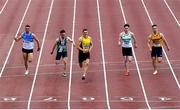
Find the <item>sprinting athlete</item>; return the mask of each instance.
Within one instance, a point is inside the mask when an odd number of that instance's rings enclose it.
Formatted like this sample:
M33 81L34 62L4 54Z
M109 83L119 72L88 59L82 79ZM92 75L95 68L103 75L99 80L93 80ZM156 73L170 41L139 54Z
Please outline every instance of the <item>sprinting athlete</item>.
M30 25L26 25L25 28L25 32L21 33L23 34L18 35L18 37L13 39L17 42L21 39L22 39L23 43L22 51L23 53L24 63L26 71L25 70L25 74L26 76L29 72L28 67L28 62L31 63L33 58L34 41L35 40L37 44L38 48L37 51L41 50L40 49L40 45L39 41L34 33L30 32Z
M85 79L88 69L90 58L90 53L93 46L93 44L91 38L88 34L88 30L87 29L83 29L82 35L79 39L77 46L77 47L79 51L79 66L84 69L82 70L84 71L82 76L82 80L86 80Z
M135 48L137 47L136 43L136 39L133 33L130 31L129 30L130 25L129 24L125 24L124 27L124 31L120 33L119 42L118 44L122 46L122 53L124 57L125 67L125 71L124 75L127 76L129 75L129 69L128 65L129 65L128 63L132 61L132 42L133 40L133 44Z
M56 53L57 51L56 56L56 64L57 64L61 63L59 62L62 56L64 66L64 70L62 76L66 77L67 75L66 76L66 71L67 57L67 47L68 41L69 41L75 45L73 40L69 37L67 37L65 30L61 30L60 33L60 35L56 40L54 44L51 52L52 55L56 47Z
M153 30L152 35L151 33L148 37L148 46L151 52L152 63L153 65L154 70L153 74L157 74L158 73L157 68L156 62L158 61L158 63L161 63L162 61L162 55L163 57L162 52L162 48L164 43L165 45L166 46L168 51L170 50L170 49L165 38L163 34L159 32L156 24L155 24L153 25L152 26L152 32Z

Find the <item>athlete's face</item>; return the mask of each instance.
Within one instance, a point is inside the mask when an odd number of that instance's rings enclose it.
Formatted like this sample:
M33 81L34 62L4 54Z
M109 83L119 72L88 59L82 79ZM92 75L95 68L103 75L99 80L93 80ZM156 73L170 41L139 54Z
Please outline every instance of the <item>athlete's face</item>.
M129 31L129 27L127 26L125 26L124 29L125 32L128 32Z
M83 31L84 36L87 36L88 35L88 31Z
M157 26L153 26L155 27L152 27L153 33L157 33L158 31L158 30Z
M64 38L66 35L65 31L64 33L60 33L60 35Z
M26 34L27 33L29 33L30 29L30 27L25 27Z

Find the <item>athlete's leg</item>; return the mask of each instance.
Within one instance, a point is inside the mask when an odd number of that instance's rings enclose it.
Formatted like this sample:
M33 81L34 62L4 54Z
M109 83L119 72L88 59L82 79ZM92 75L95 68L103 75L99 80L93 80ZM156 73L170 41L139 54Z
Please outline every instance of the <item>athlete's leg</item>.
M33 53L28 53L28 62L31 63L33 59Z
M63 68L63 74L61 75L66 76L66 69L67 61L67 57L64 57L63 60L64 67Z
M28 67L28 54L24 52L23 55L25 68L27 71Z
M157 57L152 57L152 63L154 70L153 74L157 74L157 64L156 63Z
M158 63L161 63L162 61L162 57L157 57Z
M84 73L83 71L83 75L82 79L84 80L88 70L89 64L89 59L85 59L87 60L83 61L83 69Z
M124 60L125 68L125 74L123 75L128 75L129 70L128 69L128 56L124 56Z

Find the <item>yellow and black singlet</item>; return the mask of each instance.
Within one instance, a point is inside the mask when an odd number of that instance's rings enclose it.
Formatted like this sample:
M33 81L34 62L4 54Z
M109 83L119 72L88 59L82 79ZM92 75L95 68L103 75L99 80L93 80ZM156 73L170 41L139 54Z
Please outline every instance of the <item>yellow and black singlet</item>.
M152 46L155 47L162 47L162 35L161 37L160 33L156 33L158 34L152 34L151 37L152 42L153 42Z
M89 49L91 45L91 37L89 36L85 37L81 36L81 47L84 49Z

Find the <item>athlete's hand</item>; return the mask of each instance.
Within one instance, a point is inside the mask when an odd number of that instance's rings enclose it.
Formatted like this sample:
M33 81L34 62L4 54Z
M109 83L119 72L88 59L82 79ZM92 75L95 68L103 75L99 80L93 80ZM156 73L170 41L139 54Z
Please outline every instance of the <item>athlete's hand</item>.
M134 48L137 48L137 46L138 45L134 44Z
M149 48L150 51L153 51L151 50L153 49Z
M37 51L40 51L40 47L38 47Z
M170 49L171 48L167 47L167 50L170 51Z

